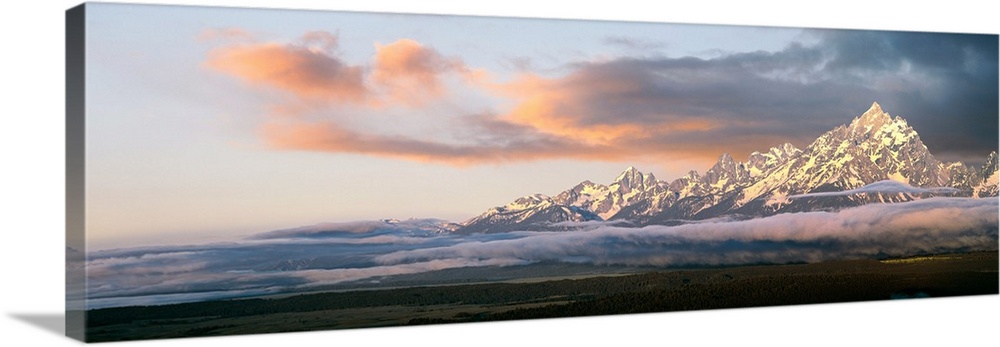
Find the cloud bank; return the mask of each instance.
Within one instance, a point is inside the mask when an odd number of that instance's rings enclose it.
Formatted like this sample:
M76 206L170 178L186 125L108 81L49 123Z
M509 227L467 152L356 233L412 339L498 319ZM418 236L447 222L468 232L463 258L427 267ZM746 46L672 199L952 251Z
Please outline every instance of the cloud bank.
M314 45L319 39L320 34L306 34L301 42L285 44L277 43L246 43L232 45L210 51L205 64L209 67L237 77L250 84L264 86L288 92L304 99L331 100L340 102L361 103L365 101L369 92L363 81L363 69L359 66L353 66L330 53L336 46L336 38L327 36L319 45Z
M547 261L600 265L654 266L727 265L804 262L998 249L998 199L931 198L896 204L874 204L833 212L792 213L744 221L719 221L673 226L628 227L619 223L576 223L574 232L518 232L474 235L428 234L403 226L391 230L368 223L339 223L264 233L247 240L218 244L112 250L88 254L88 288L91 308L142 303L167 303L303 290L325 285L463 267L515 266Z
M376 261L386 264L444 258L475 259L498 257L522 259L593 263L599 265L642 265L665 266L690 265L724 265L757 263L815 262L834 259L908 255L972 249L996 249L997 233L997 201L993 199L959 199L933 198L898 204L876 204L834 212L816 212L784 214L754 220L636 228L602 226L589 231L540 233L520 239L475 243L461 243L444 247L401 251L377 257Z
M847 196L869 194L904 194L922 196L947 195L959 193L959 189L948 187L938 187L926 188L914 187L904 183L892 180L884 180L869 184L859 188L840 191L810 193L788 196L787 199L793 199L813 197Z

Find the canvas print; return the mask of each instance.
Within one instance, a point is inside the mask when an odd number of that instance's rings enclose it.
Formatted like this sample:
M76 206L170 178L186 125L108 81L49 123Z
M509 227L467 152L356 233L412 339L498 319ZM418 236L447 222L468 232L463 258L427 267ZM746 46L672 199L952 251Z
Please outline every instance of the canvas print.
M96 3L67 11L67 335L90 342L399 326L767 306L998 294L998 35L992 34L936 33L424 15Z

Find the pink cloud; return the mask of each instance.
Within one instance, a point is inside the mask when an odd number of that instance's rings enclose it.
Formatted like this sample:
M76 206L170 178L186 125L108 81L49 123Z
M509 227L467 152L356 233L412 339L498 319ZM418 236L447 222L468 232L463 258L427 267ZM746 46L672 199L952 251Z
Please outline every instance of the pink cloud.
M210 68L233 75L250 84L269 87L289 92L303 99L314 100L324 100L353 103L363 103L370 93L364 82L363 67L350 65L331 53L332 49L336 47L337 39L332 34L313 32L303 37L303 44L257 43L228 45L210 51L205 65Z
M611 147L588 145L548 136L531 136L529 129L510 129L497 131L508 131L516 137L490 143L475 142L467 144L453 144L407 137L391 136L358 132L346 129L333 122L285 122L269 122L261 128L261 136L269 146L275 149L357 154L459 166L466 166L479 164L566 158L609 160L616 158L617 149ZM510 127L518 127L507 124L491 124L483 126Z
M409 104L420 105L426 100L443 96L446 92L442 80L445 75L451 73L459 73L466 69L460 60L445 57L432 48L427 47L413 40L402 39L386 45L376 44L376 50L372 80L377 84L387 90L391 101Z

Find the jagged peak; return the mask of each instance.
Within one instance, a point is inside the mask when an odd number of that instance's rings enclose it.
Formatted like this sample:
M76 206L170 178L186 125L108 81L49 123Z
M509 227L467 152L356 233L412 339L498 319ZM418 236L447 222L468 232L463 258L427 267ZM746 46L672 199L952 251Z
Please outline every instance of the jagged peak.
M869 110L865 112L866 114L871 113L884 113L881 107L877 102L873 102L873 103L869 109Z
M998 160L997 155L998 157L997 151L994 150L987 156L982 169L984 177L988 176L988 172L997 171L998 169Z
M692 180L696 180L700 179L700 175L697 170L691 170L684 176L681 177L683 178L687 178Z
M517 211L540 206L550 205L552 201L549 196L542 194L531 194L519 198L500 209L501 210Z
M730 172L734 170L736 166L736 162L729 153L722 153L716 163L710 168L708 172L711 173L713 172L718 173L721 171Z
M651 172L644 175L643 176L644 182L649 183L655 183L657 180L655 176Z
M700 174L695 170L690 170L687 174L677 178L671 182L667 185L669 189L676 191L683 190L685 186L688 186L693 184L696 185L700 184L702 178Z
M630 165L618 176L620 177L624 177L624 176L640 172L638 169L631 165Z
M893 118L893 122L896 123L900 123L902 126L904 128L908 127L907 121L898 115Z
M643 173L641 172L633 166L630 165L629 167L625 169L622 173L615 178L614 182L621 182L625 180L628 180L632 181L632 178L635 178L640 181L643 179Z
M801 152L801 150L792 144L788 142L786 142L774 148L775 149L781 153L785 155L793 155L797 153Z
M772 147L765 153L770 156L781 159L796 155L803 151L790 143L786 142L776 146ZM766 154L758 151L753 151L749 156L750 158L755 157L762 157Z
M532 195L527 195L522 197L515 200L515 202L519 203L524 202L538 202L550 199L550 197L546 195L542 194L530 194Z
M860 116L853 120L850 126L852 129L859 130L864 126L864 130L869 131L873 129L877 129L887 122L891 122L892 118L888 113L884 112L880 105L875 101L870 108Z

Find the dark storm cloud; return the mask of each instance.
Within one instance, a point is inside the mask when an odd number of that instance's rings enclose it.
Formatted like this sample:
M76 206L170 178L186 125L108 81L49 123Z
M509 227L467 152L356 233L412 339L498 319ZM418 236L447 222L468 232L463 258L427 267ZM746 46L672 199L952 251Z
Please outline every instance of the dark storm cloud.
M871 87L872 94L891 113L904 117L921 134L922 139L933 152L947 160L982 160L987 153L997 148L998 120L998 36L936 33L839 31L817 31L833 58L826 69L832 77L860 85L866 82L899 80L902 84L885 88Z
M997 36L859 31L815 31L809 32L821 40L809 46L794 42L778 52L744 52L708 59L689 57L627 58L576 64L572 73L560 78L526 85L524 95L534 107L514 112L511 118L549 132L570 133L598 129L622 130L622 136L611 142L623 148L634 148L646 151L702 151L701 156L714 156L721 152L746 153L787 141L803 147L822 133L863 113L872 102L879 102L889 113L904 117L918 131L933 153L945 160L980 160L997 147ZM642 131L630 131L634 125L640 125Z
M535 80L517 85L520 96L526 100L506 117L511 121L531 126L544 132L584 141L594 141L621 149L617 153L670 153L715 159L722 152L747 154L789 141L802 145L836 125L849 122L853 115L859 115L871 102L857 103L858 111L845 111L843 96L867 94L851 86L836 82L819 81L816 71L823 62L823 55L819 50L793 45L780 52L757 52L738 54L716 59L684 58L624 58L603 62L577 64L569 75L553 80ZM842 116L829 117L831 113Z

